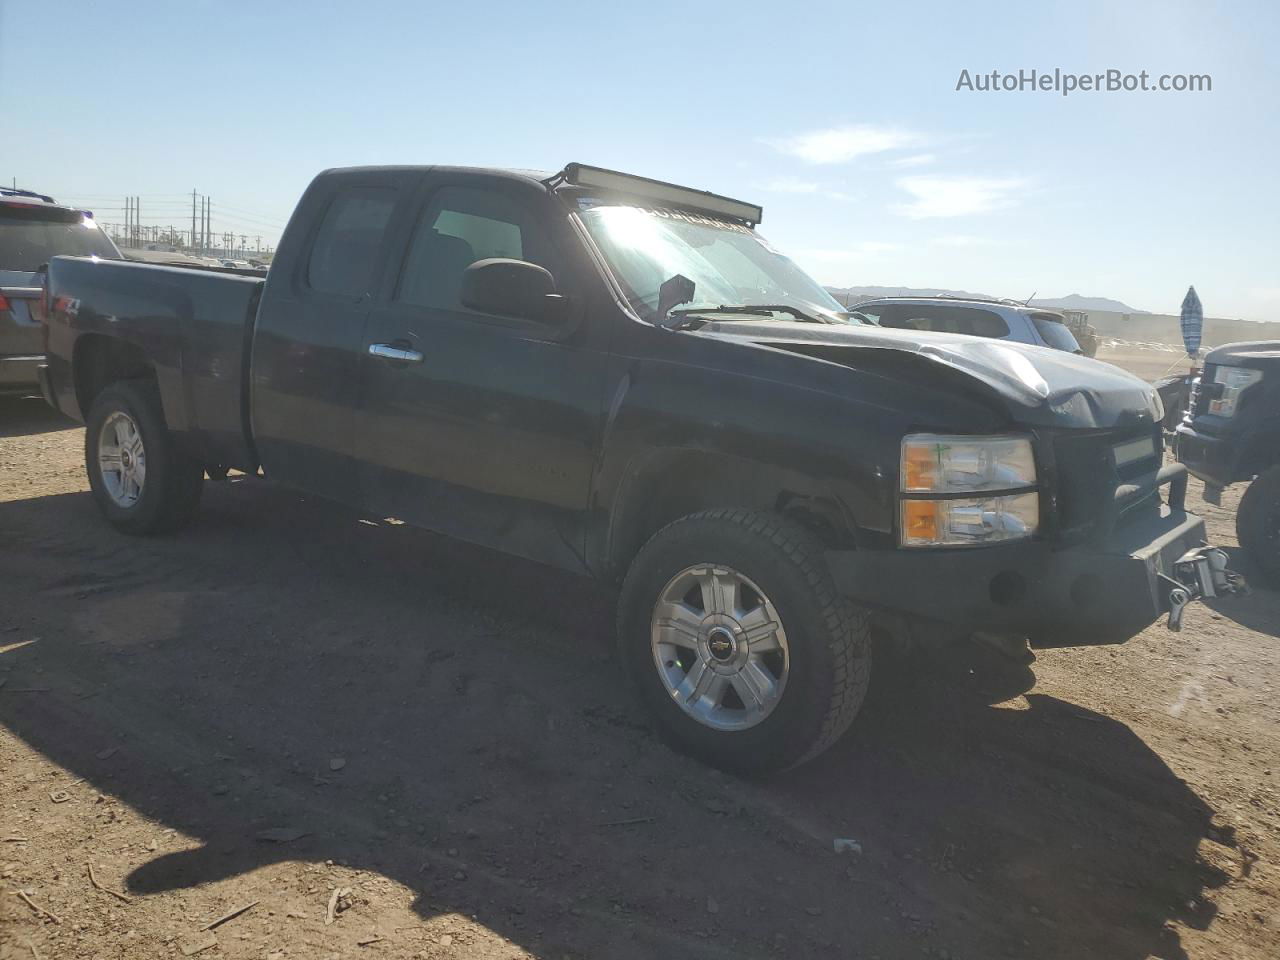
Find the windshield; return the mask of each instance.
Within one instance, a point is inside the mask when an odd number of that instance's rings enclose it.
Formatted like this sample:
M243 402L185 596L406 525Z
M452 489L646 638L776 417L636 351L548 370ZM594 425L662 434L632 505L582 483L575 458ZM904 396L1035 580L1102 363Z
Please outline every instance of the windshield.
M675 274L683 275L695 283L693 299L681 308L681 313L702 307L788 304L809 313L819 312L829 319L853 322L836 300L788 259L772 249L762 237L744 226L682 211L607 204L582 200L581 217L639 316L654 320L661 285Z
M111 242L90 219L74 222L54 221L0 213L0 270L34 272L53 257L59 255L96 256L109 259L119 259L119 254Z
M1077 353L1081 352L1079 345L1071 331L1064 323L1053 317L1032 314L1031 318L1041 336L1046 344L1051 347L1068 352Z

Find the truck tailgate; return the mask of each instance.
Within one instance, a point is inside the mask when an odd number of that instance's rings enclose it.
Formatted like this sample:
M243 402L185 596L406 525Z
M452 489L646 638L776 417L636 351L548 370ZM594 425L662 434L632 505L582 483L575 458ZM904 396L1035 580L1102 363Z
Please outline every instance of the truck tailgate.
M183 443L208 462L248 469L256 465L245 411L247 351L263 279L191 268L85 258L55 257L50 261L48 335L49 379L59 408L82 419L89 411L80 409L73 378L72 362L94 336L130 343L154 365L168 424Z

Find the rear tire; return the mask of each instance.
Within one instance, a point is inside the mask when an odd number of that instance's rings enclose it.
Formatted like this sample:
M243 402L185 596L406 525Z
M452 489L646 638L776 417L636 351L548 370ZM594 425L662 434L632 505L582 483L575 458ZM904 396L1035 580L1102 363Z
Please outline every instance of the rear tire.
M619 604L619 649L621 659L668 743L714 766L753 776L778 771L806 762L833 744L849 727L866 697L871 661L868 613L837 594L818 542L807 531L776 515L722 508L688 516L660 530L640 551L625 578Z
M1280 585L1280 466L1273 466L1253 480L1241 499L1236 518L1237 537L1251 563L1262 572L1264 579L1273 585Z
M117 381L102 390L94 400L86 424L86 468L93 496L105 517L120 531L134 536L172 532L189 523L197 511L203 487L203 465L179 449L164 420L158 389L152 380Z

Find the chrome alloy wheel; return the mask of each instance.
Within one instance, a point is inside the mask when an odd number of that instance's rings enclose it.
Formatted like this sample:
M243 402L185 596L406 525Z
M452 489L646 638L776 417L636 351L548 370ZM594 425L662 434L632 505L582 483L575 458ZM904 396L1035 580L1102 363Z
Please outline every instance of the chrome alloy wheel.
M726 566L702 564L682 569L662 590L651 617L651 648L659 676L671 697L683 711L705 726L724 731L745 730L763 721L779 703L785 687L790 664L786 635L774 605L750 579Z
M104 486L111 500L118 506L128 508L136 504L142 493L146 474L146 453L141 434L135 421L127 413L117 410L109 415L103 423L98 440L98 462Z

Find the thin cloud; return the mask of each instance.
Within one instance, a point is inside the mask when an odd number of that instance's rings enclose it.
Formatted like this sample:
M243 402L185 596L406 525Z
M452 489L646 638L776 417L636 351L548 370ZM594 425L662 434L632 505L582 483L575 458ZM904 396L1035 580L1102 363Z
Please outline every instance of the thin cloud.
M800 251L799 258L815 262L845 262L869 259L885 254L899 252L905 248L901 243L882 241L863 241L849 247L841 248L827 248L811 249Z
M938 246L963 248L968 247L985 246L992 242L989 238L975 235L961 234L946 235L933 238L930 242Z
M808 181L793 177L778 177L762 185L761 189L771 192L798 194L812 194L818 192L820 186L817 182Z
M894 212L913 219L952 217L984 213L1012 205L1031 181L1024 178L990 178L959 176L913 176L899 179L896 185L913 196L913 203L895 205Z
M937 159L937 155L932 153L921 153L903 157L890 161L893 166L900 167L914 167L925 166L934 163Z
M840 190L833 189L821 183L790 176L781 176L760 184L757 188L765 192L784 194L811 196L819 196L827 199L839 201L852 201L858 198L854 195Z
M918 135L905 130L867 125L853 125L814 131L792 137L769 140L770 145L781 152L817 165L845 163L862 156L910 147L921 142Z

